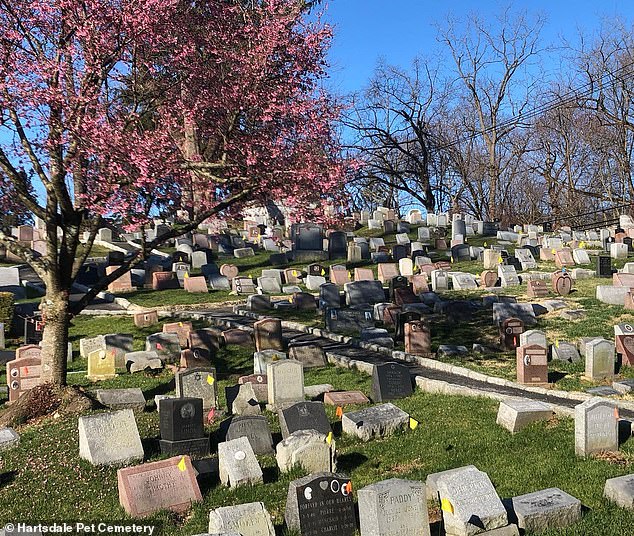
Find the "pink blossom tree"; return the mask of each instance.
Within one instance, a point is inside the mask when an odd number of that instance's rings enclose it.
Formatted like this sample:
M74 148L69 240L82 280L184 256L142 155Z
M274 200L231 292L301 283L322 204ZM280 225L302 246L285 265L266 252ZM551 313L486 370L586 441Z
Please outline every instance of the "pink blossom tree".
M305 217L312 205L317 212L339 194L346 171L333 126L340 108L319 86L326 73L325 53L332 32L315 17L307 18L308 3L298 0L270 0L266 2L153 0L0 0L0 193L45 222L48 253L40 257L0 230L0 243L29 263L45 283L42 379L64 386L69 321L97 294L162 243L190 231L209 218L235 214L246 201L278 199L293 207L295 218ZM147 229L156 210L185 211L189 214L166 234L143 243L135 255L101 281L78 302L69 303L70 290L105 218L116 218L130 228ZM87 248L80 249L80 236L88 230Z

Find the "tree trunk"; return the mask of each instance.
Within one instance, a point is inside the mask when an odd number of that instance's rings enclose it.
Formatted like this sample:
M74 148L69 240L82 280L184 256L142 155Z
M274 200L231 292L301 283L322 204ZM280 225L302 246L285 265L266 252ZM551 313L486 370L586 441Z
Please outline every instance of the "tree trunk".
M44 322L44 326L42 346L42 367L41 378L43 382L50 382L59 386L66 386L67 358L68 347L69 313L69 292L65 290L60 292L47 292L42 305L42 315Z

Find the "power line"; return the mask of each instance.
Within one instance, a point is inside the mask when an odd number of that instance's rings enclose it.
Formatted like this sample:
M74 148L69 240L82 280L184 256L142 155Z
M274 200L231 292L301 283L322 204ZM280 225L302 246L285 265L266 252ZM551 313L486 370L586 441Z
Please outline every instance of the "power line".
M476 138L494 130L500 130L512 126L522 120L529 120L542 114L584 98L590 96L594 90L594 84L598 83L615 76L620 72L634 66L634 61L612 71L608 71L596 80L591 80L577 87L570 90L563 95L558 96L530 110L524 114L520 113L494 126L493 125L438 147L437 150L444 150ZM622 80L627 80L634 77L634 72L630 71L623 76Z

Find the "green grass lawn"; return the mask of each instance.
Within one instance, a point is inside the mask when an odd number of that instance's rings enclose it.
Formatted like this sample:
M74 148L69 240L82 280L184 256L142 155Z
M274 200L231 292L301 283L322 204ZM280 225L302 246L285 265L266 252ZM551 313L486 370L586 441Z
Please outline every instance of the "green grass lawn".
M621 446L622 457L615 463L593 459L584 460L574 457L573 420L564 418L533 425L514 436L495 424L497 404L489 400L416 393L395 403L421 423L417 428L383 439L362 443L349 436L343 436L333 408L328 407L327 412L334 430L338 453L338 470L350 477L356 490L373 482L394 477L424 480L429 473L471 464L488 473L501 497L505 498L549 487L558 487L580 499L587 508L583 521L567 530L552 531L545 534L578 534L591 535L626 534L634 522L634 513L615 507L601 497L605 479L629 473L634 455L634 440ZM117 500L116 468L96 468L78 457L77 417L64 417L23 429L19 447L3 453L3 466L0 522L23 520L80 520L84 522L127 519ZM287 487L290 480L304 474L299 468L290 474L280 474L272 457L258 457L265 475L265 484L228 488L212 482L202 485L204 502L195 506L189 516L184 517L164 512L153 515L143 521L161 527L160 534L182 536L206 532L209 511L216 507L255 501L264 501L281 535ZM337 389L359 389L369 394L370 377L351 371L328 367L306 372L306 384L330 383ZM231 346L219 355L220 403L224 404L223 387L249 371L252 363L250 351ZM165 372L155 377L127 376L100 383L94 387L140 386L150 401L156 393L174 393L173 377ZM148 461L162 459L157 443L159 437L158 416L149 403L145 412L136 417ZM279 425L273 413L265 412L275 437L279 437ZM207 429L212 434L219 425L215 423ZM87 386L87 382L77 378L77 382Z
M326 407L338 447L338 470L351 478L355 491L368 484L393 477L424 480L429 473L471 464L488 473L502 499L556 486L580 499L586 509L583 520L570 528L542 533L548 535L623 535L633 533L634 513L614 506L602 497L605 479L633 472L634 439L624 442L619 455L608 459L578 459L574 453L574 424L571 418L554 418L548 422L534 424L514 436L495 424L497 403L488 399L426 394L417 390L412 396L394 402L421 423L416 429L364 443L343 434L333 407ZM63 416L20 427L21 445L3 453L0 480L0 524L19 521L76 520L85 522L128 519L118 500L116 467L94 467L78 457L78 416ZM175 393L174 377L168 370L155 375L121 373L114 379L92 384L85 376L86 360L78 357L79 339L106 333L133 333L135 350L143 349L146 335L162 330L161 324L141 329L135 327L131 317L104 317L80 316L73 319L70 334L75 350L68 382L89 391L99 388L141 387L148 403L145 412L135 416L148 462L163 458L158 447L159 424L153 401L154 395ZM262 500L272 515L279 536L284 534L283 518L288 482L305 474L299 468L288 474L279 474L274 457L259 457L266 483L232 489L208 481L201 486L204 501L184 517L163 511L143 520L159 527L161 535L188 536L207 531L209 511L216 507ZM480 309L464 322L440 315L430 317L433 350L441 344L463 344L469 348L476 341L492 348L482 355L471 352L464 358L446 357L445 361L509 379L515 379L515 353L495 350L498 335L490 309ZM558 340L574 342L582 336L602 336L613 340L613 325L618 322L634 322L634 316L620 307L606 306L595 299L596 286L611 281L594 278L575 282L575 291L565 299L570 308L584 308L587 317L579 321L565 321L555 312L538 317L537 329L544 330L551 344ZM235 384L239 376L253 372L253 348L231 346L221 349L214 361L218 376L219 404L224 407L224 387ZM191 295L182 290L156 292L141 290L124 295L134 303L148 307L224 302L243 299L224 292ZM329 383L336 389L358 389L370 395L370 377L358 372L329 366L305 371L305 385ZM557 388L579 390L595 385L582 379L584 365L553 362L548 366ZM222 257L216 262L238 264L241 273L256 278L268 264L268 252L245 258ZM319 314L270 311L272 316L320 327L323 321ZM480 300L485 291L461 292L443 292L443 298ZM478 273L482 272L481 262L455 263L451 269ZM276 440L281 439L277 416L265 411ZM504 294L517 296L519 301L528 301L523 287L504 289ZM221 418L206 428L212 436L212 451L216 444L214 434ZM555 264L539 262L540 270L553 271ZM634 370L626 368L620 371L620 376L634 378ZM468 240L474 246L495 240L478 238ZM381 232L363 230L357 235L382 236ZM395 242L394 235L384 237L387 245ZM195 328L206 326L203 321L195 321ZM437 519L438 508L432 508L433 519ZM6 375L2 371L0 381L6 384ZM302 269L306 263L289 265ZM322 264L344 263L340 259ZM409 237L417 236L414 228Z

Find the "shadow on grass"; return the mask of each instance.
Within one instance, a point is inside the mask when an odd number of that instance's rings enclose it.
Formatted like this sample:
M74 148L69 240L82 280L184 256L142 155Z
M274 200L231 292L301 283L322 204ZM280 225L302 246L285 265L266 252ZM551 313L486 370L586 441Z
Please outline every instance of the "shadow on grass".
M156 395L163 395L167 394L171 391L175 390L175 379L171 378L170 380L164 383L160 384L155 387L151 389L144 391L144 395L146 399L152 401Z
M10 472L2 473L0 475L0 488L4 487L12 483L15 479L17 475L17 471L8 471Z
M361 466L369 460L366 456L360 453L356 452L350 452L352 453L343 454L337 458L337 470L342 473L347 474L352 471Z
M565 378L568 374L563 372L553 371L552 371L548 373L548 382L551 383L556 383L561 380Z
M142 444L145 455L145 459L148 460L153 458L156 456L161 454L159 439L154 437L149 437L147 438L142 438Z

